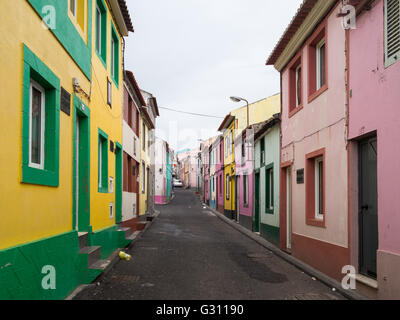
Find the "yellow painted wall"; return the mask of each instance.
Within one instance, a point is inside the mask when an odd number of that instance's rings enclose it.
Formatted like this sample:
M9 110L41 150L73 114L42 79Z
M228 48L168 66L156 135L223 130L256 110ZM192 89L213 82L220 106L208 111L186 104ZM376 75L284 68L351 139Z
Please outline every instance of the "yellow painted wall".
M280 93L253 103L249 105L249 125L259 123L267 120L271 118L275 114L280 113ZM237 127L235 131L235 139L247 126L247 105L231 112L232 116L236 117L238 123Z
M236 121L234 120L229 126L227 130L224 131L224 189L224 204L225 210L235 210L234 179L231 179L230 188L229 194L230 194L228 201L226 198L227 191L226 180L227 173L230 177L234 177L235 173L235 166L234 151L233 138L235 135L235 125ZM229 152L227 152L225 142L225 138L230 135L231 133L232 138Z
M93 27L92 38L92 79L93 83L91 101L89 105L91 112L91 172L91 225L94 231L106 228L115 224L115 183L114 184L114 193L103 194L98 192L98 130L99 128L108 134L109 141L118 142L122 145L123 94L122 49L122 42L119 34L119 87L118 89L111 77L111 26L112 16L108 7L107 28L107 71L95 51L95 28ZM115 153L111 153L108 145L108 176L113 177L115 182ZM109 78L112 84L112 109L107 105L107 78ZM109 213L109 203L114 202L114 217L110 220ZM96 1L92 1L93 7L91 12L96 12ZM95 26L95 16L93 13L92 20L92 27ZM115 21L113 26L117 27Z
M72 166L73 118L60 111L60 141L59 184L58 188L25 184L21 184L22 172L22 124L23 44L25 44L60 78L61 84L68 92L73 93L72 78L77 76L84 91L89 92L90 84L72 59L51 32L42 27L41 19L26 1L2 1L0 13L0 79L2 84L0 88L1 103L0 112L0 133L2 137L2 149L0 153L0 171L1 175L0 186L0 249L40 239L72 230Z
M140 194L139 199L140 203L139 208L139 215L144 215L147 210L147 199L148 185L147 183L148 179L147 168L150 168L150 164L149 147L148 143L149 135L149 128L141 113L140 113L139 130L139 137L141 142L140 144L141 148L140 155L141 153L140 160L140 167L139 180L140 178L139 187ZM145 191L142 193L143 174L142 163L144 162L146 167L145 174L146 179L145 182ZM145 123L146 128L145 143L145 151L143 151L143 123Z

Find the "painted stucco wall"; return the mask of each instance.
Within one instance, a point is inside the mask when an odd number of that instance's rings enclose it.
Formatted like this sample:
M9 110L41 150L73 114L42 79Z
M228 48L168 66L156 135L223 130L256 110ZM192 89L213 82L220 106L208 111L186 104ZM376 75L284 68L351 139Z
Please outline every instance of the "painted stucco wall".
M357 29L350 31L350 87L352 94L350 99L349 126L349 138L352 139L376 131L378 143L377 155L378 189L378 224L379 246L377 257L379 297L389 299L400 299L400 278L398 273L400 262L400 227L399 208L400 202L398 180L400 173L400 164L398 160L400 153L400 145L398 140L400 135L400 111L399 106L400 92L397 88L400 81L400 61L386 68L384 64L384 0L379 0L372 3L371 10L363 12L357 19ZM358 215L358 193L354 193L352 199L356 204L354 212ZM353 160L357 161L356 154ZM354 167L357 171L357 162Z
M91 178L91 217L90 221L94 231L100 230L115 225L115 211L113 219L109 216L109 204L114 202L114 212L115 210L115 186L113 193L100 193L98 190L98 135L97 133L99 129L103 130L108 136L109 141L108 145L108 176L113 177L115 182L115 153L110 152L110 141L117 142L122 145L122 128L121 124L123 120L123 86L122 57L122 40L119 36L119 86L111 79L112 90L111 101L111 109L107 102L107 80L111 78L111 35L112 25L117 26L108 7L107 14L107 54L106 69L95 50L95 36L92 37L92 68L95 79L92 86L91 93L91 100L89 106L91 110L91 124L90 128L91 136L91 168L90 172ZM92 12L96 12L96 1L92 1ZM92 18L92 25L95 25L95 16L93 13Z
M242 143L245 143L240 136L239 135L235 142L235 157L236 175L239 176L238 186L239 206L238 210L240 215L244 215L249 217L253 217L254 207L254 201L253 197L254 191L254 165L253 158L254 156L253 147L249 147L245 144L245 150L244 157L242 157ZM249 204L245 205L245 201L244 184L243 178L244 174L248 176L248 203ZM253 136L251 135L252 130L247 130L247 137Z
M364 13L357 19L357 29L350 32L350 86L352 93L350 101L349 128L349 135L350 139L375 131L377 132L378 140L378 207L379 249L400 253L400 220L395 208L400 207L400 200L396 177L400 177L400 162L393 159L398 159L400 155L400 145L397 140L400 135L400 111L399 107L400 91L395 89L400 81L400 61L385 69L384 63L384 20L383 9L384 1L375 1L372 10Z
M166 199L166 188L167 168L166 163L167 159L166 146L165 142L161 138L156 138L155 147L155 203L160 204L165 203Z
M346 99L345 80L345 32L342 26L342 21L336 17L337 7L327 19L327 35L328 89L308 104L308 47L304 45L302 49L303 75L302 87L303 109L298 112L290 118L288 105L289 93L289 72L286 68L282 74L282 145L281 162L293 161L292 172L292 233L314 239L344 248L348 248L347 193L347 158L346 141L347 135L345 125L345 103ZM325 170L326 228L311 226L306 224L305 202L306 196L305 184L296 184L296 170L305 168L306 162L306 154L313 152L322 148L326 148Z
M267 120L275 114L280 113L280 94L277 94L270 97L249 104L249 125L259 123ZM237 137L241 132L247 128L247 106L231 111L231 115L235 117L238 125L235 131L235 137Z
M267 225L279 228L280 202L280 192L279 194L280 186L280 129L279 125L275 125L273 128L269 129L265 135L256 142L255 147L255 169L260 169L260 222ZM266 166L268 166L273 163L274 181L274 213L270 214L266 212ZM261 140L264 139L265 151L265 165L261 166Z

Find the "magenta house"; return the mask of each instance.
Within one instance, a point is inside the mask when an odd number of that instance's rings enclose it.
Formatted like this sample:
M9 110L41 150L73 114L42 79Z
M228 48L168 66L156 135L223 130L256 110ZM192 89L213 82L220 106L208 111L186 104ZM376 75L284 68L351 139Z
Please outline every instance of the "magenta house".
M218 158L216 162L215 174L217 178L216 189L217 187L217 192L216 196L217 200L217 209L220 213L224 214L224 159L224 139L222 135L217 138L217 142L219 150L218 154Z
M237 136L235 140L235 154L236 176L236 206L238 213L237 217L240 224L249 230L253 230L254 194L254 140L253 129L250 127Z
M400 193L399 189L400 165L400 89L400 1L377 0L362 2L357 8L356 29L348 30L349 56L349 90L348 94L349 112L349 141L350 175L349 179L350 191L350 240L352 249L351 264L357 267L357 288L372 298L387 299L400 299Z
M281 73L281 139L280 192L280 242L282 250L289 252L294 256L329 276L341 281L343 277L342 268L349 264L350 251L348 225L348 159L347 152L346 83L345 75L346 67L346 36L341 17L342 1L322 0L305 0L284 33L267 61L267 65L272 65Z

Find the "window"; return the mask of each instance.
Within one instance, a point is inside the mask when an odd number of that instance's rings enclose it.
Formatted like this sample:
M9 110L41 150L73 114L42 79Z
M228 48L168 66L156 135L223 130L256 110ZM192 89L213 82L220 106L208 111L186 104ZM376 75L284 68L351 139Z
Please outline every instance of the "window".
M323 208L323 200L324 202L323 195L323 161L322 157L320 157L315 159L314 170L315 168L315 218L318 219L322 220L324 215Z
M76 11L77 7L76 9L77 3L76 4L77 0L70 0L70 10L74 17L76 17L77 13Z
M114 81L117 87L118 87L119 83L119 38L117 33L113 24L112 23L111 34L111 77Z
M260 142L260 147L261 151L260 154L261 160L260 158L261 164L262 167L265 163L265 141L263 137Z
M50 186L55 187L59 186L59 146L60 96L60 79L24 44L23 51L24 66L23 73L23 110L22 114L23 118L22 147L22 182L25 183Z
M213 177L213 193L215 190L215 177Z
M248 206L249 195L248 184L248 175L243 175L243 187L244 201L244 205L247 206Z
M112 87L111 83L108 78L107 81L107 103L111 108L112 98Z
M272 164L266 167L266 169L265 174L266 180L266 198L265 196L266 202L266 213L274 214L274 175L273 164Z
M134 136L133 143L134 154L136 157L136 139Z
M322 149L306 155L306 224L321 227L325 227L325 214L326 216L325 207L325 149Z
M400 59L400 2L397 0L385 0L385 13L384 11L385 19L385 67L388 67L396 62Z
M114 182L113 177L109 177L109 192L112 193L114 192L113 183Z
M303 104L302 95L302 57L300 52L293 60L289 66L289 118L295 113L302 108L302 102Z
M321 89L324 86L325 82L325 39L322 39L320 43L317 45L316 50L317 59L316 60L316 74L317 80L316 78L317 84L317 90Z
M35 168L40 169L44 169L44 134L45 128L44 117L45 105L44 107L45 99L45 92L43 88L38 84L35 81L31 80L30 89L30 101L29 124L29 152L29 166Z
M98 191L101 193L108 193L108 135L104 133L101 129L99 129L98 150Z
M146 127L144 122L142 122L142 148L144 152L146 149Z
M228 152L228 136L226 136L225 139L225 157L229 156L228 155L227 150Z
M107 48L107 11L106 6L103 0L96 0L95 26L96 27L95 36L96 34L95 44L96 52L105 67L106 67L107 56L106 52Z
M229 193L230 189L230 185L229 174L227 174L226 177L226 200L229 200L230 194L229 195L230 191Z
M71 19L75 22L76 22L80 29L80 31L85 32L85 28L86 18L85 20L86 12L86 0L69 0L70 11L71 15L70 14Z
M146 169L145 164L146 163L142 162L142 191L143 195L145 192L146 176Z
M223 176L221 173L219 181L219 187L220 193L221 195L223 191L222 190Z
M326 77L327 73L327 34L326 23L322 23L319 27L310 38L308 44L308 102L310 102L324 92L327 88L327 81Z
M112 219L113 219L114 215L114 204L111 202L109 205L109 218Z

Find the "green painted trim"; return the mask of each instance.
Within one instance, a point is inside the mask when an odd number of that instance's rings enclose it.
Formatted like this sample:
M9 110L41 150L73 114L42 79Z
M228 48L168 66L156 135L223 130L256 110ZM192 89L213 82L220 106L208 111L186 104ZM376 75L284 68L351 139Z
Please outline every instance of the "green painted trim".
M1 268L0 277L0 300L48 300L63 299L75 289L80 284L84 282L87 274L87 256L79 255L79 246L78 235L76 231L71 231L2 250L0 250L0 264ZM42 273L43 266L54 266L56 274L56 288L53 290L46 290L41 286L43 278L49 273Z
M266 224L260 223L260 233L262 237L277 246L280 246L280 228L273 226L268 225Z
M89 234L88 237L88 246L101 246L101 259L107 259L113 252L119 248L123 248L130 244L132 240L126 240L124 231L119 231L117 225L113 225L113 226L105 228Z
M111 76L112 79L117 88L119 89L119 72L120 48L120 39L114 25L113 21L111 21L111 36L110 43L112 38L113 38L116 45L116 48L114 54L114 62L112 60L111 63L114 63L115 66L115 78ZM112 46L110 44L110 46L112 50Z
M87 23L87 29L88 44L85 43L68 14L69 9L67 0L62 1L60 0L26 0L41 18L43 19L48 16L49 12L43 9L47 6L51 6L55 8L56 16L55 23L56 21L56 28L50 30L75 62L88 79L91 80L92 38L92 0L88 0L88 8L87 12L88 16Z
M270 191L270 184L269 175L267 175L267 172L272 169L273 174L274 172L274 163L272 163L270 164L265 166L265 213L273 215L274 213L274 209L271 210L270 207L271 204L267 195L269 195ZM272 200L274 200L274 182L272 177Z
M90 231L90 110L74 93L73 98L73 173L73 210L72 212L73 216L72 229L76 229L76 166L77 157L76 150L76 124L78 117L82 119L80 124L81 128L81 132L80 141L82 142L82 146L79 151L80 153L80 159L84 159L87 161L81 161L79 167L79 180L89 184L82 187L79 194L79 204L78 231L83 232L89 232ZM86 136L82 136L84 132ZM82 186L81 182L78 186Z
M60 80L24 43L23 48L23 112L22 116L23 120L22 145L22 183L41 185L55 187L59 187L59 147L60 125ZM45 118L44 149L45 147L44 169L33 168L29 166L29 120L30 98L30 81L32 79L39 83L45 90Z
M109 192L108 187L108 154L109 150L108 149L109 144L108 141L108 136L104 131L99 128L98 129L98 135L99 143L100 141L103 145L102 151L104 152L100 155L100 149L98 149L98 168L100 169L100 156L102 159L102 171L101 169L102 175L102 186L98 186L98 192L101 193L107 193ZM100 171L99 169L98 172L98 182L100 179Z
M116 223L118 223L122 222L122 204L123 184L123 173L122 175L123 167L123 158L122 153L123 149L121 144L117 142L115 142L116 151L115 156L115 162L116 160L115 167L115 215Z
M104 0L94 0L96 1L96 5L100 8L101 14L102 19L101 20L102 23L100 27L101 27L101 54L97 49L97 40L98 42L97 33L97 15L95 11L95 43L96 43L95 47L95 51L100 60L103 64L106 70L107 70L107 28L108 10Z

